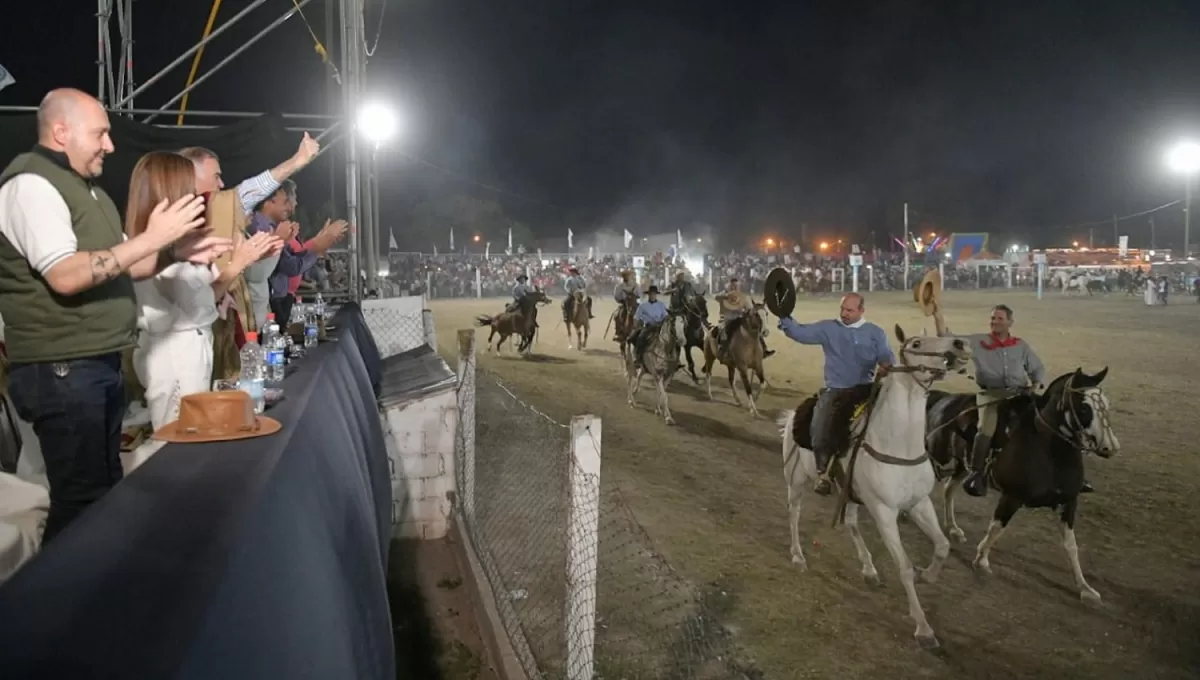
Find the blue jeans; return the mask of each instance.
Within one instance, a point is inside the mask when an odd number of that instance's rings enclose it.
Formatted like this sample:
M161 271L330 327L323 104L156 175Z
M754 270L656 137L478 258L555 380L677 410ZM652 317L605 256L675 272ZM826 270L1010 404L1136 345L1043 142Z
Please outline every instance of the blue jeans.
M818 394L817 402L814 407L810 432L814 454L820 471L824 472L826 467L834 452L829 450L831 436L830 431L835 408L836 398L840 391L823 387Z
M51 504L42 541L46 543L123 478L120 456L122 422L125 411L124 384L120 352L94 357L58 362L15 364L11 365L9 392L18 415L33 426L43 452L50 489Z

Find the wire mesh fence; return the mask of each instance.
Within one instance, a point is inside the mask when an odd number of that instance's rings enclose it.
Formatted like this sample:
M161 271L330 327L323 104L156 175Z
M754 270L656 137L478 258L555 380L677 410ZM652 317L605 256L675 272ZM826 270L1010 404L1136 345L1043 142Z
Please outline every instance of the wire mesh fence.
M522 400L496 377L477 368L472 355L460 358L459 404L462 415L456 465L465 533L477 553L496 600L503 626L524 669L532 678L673 679L753 678L734 658L732 641L697 590L676 574L657 551L614 485L579 463L578 450L587 446L588 431L557 422Z
M403 297L384 300L365 300L362 305L362 311L368 327L371 331L382 357L387 357L407 351L427 343L432 322L425 313L423 299L419 297Z

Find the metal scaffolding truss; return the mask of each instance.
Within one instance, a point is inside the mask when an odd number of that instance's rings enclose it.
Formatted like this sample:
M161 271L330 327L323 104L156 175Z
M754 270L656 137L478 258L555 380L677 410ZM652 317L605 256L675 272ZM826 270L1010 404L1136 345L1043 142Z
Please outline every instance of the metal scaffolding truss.
M340 115L296 113L282 114L291 131L309 131L322 141L322 154L340 141L346 142L345 188L347 220L356 227L349 234L351 296L360 300L362 292L356 272L365 272L370 287L377 287L379 232L377 224L378 182L373 181L375 153L354 135L354 125L365 88L366 49L363 0L325 0L313 6L313 0L292 0L289 8L255 34L165 102L147 105L145 92L232 26L252 15L266 15L266 0L254 0L162 68L139 82L135 79L133 54L135 43L134 0L97 0L97 98L114 114L141 118L142 122L168 127L176 127L158 121L160 116L181 114L174 105L282 24L303 13L306 7L324 6L326 33L324 44L340 43L339 65L333 72L340 86ZM243 111L191 111L186 114L206 120L253 117L263 114ZM33 112L36 106L0 106L0 112ZM181 125L185 128L215 127L211 124Z

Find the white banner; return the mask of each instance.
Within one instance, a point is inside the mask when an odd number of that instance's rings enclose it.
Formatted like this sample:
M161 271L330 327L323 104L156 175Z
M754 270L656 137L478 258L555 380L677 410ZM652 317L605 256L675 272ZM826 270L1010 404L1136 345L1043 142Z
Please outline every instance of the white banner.
M624 247L629 248L633 240L633 235L626 229L624 232Z
M1127 257L1128 253L1128 235L1121 235L1119 238L1119 257Z
M573 230L568 227L567 239L567 243L568 249L573 248Z

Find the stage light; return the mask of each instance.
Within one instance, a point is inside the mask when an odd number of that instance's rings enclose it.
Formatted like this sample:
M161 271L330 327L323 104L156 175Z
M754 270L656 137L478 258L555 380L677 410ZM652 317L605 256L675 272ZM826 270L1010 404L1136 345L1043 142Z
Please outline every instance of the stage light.
M1200 144L1190 141L1181 141L1171 148L1166 155L1166 163L1172 171L1183 174L1193 174L1200 170Z
M380 102L368 102L359 109L357 124L358 129L368 141L378 145L386 142L393 138L397 133L399 126L398 118L394 110Z

